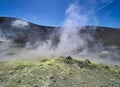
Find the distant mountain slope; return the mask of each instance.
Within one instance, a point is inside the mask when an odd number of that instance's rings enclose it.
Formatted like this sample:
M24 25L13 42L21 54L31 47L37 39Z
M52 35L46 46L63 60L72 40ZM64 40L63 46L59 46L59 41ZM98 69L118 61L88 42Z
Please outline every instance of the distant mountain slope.
M9 39L13 40L15 43L20 44L25 44L26 42L30 42L35 43L33 42L38 41L40 40L45 41L50 39L50 35L52 35L55 31L56 33L56 29L53 28L55 27L50 27L46 26L36 25L32 23L28 22L27 21L15 18L7 17L0 17L0 36L4 36Z
M9 17L0 17L0 34L1 38L5 37L5 38L13 40L14 43L21 46L22 45L26 44L26 42L30 42L32 44L36 43L36 41L39 41L42 45L42 42L44 42L48 40L52 40L52 43L56 45L56 44L59 43L60 28L59 30L58 27L53 27L37 25L26 21L21 19ZM111 28L103 27L87 26L86 26L79 32L82 34L88 33L92 35L95 40L93 41L96 43L98 43L100 40L104 45L109 46L113 45L118 46L120 47L120 29ZM1 41L3 41L2 39Z

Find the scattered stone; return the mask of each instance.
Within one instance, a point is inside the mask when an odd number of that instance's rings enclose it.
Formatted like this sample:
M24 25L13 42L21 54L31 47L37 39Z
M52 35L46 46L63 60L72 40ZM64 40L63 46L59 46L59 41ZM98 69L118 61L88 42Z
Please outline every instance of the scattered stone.
M105 66L104 69L108 69L109 71L109 67L107 66Z
M53 65L49 63L48 65L52 66Z
M72 60L72 58L73 57L69 56L65 58L68 60Z
M69 64L73 64L74 62L71 56L69 56L64 59L65 63Z
M41 62L45 62L49 60L47 59L42 59Z
M79 61L76 61L77 65L81 68L85 67L84 66L83 62Z
M54 77L49 77L50 79L54 79Z
M36 86L32 86L34 87L38 87L38 85L34 85Z
M115 65L115 68L120 68L118 65Z
M43 64L40 64L41 67Z
M9 71L9 74L14 74L14 72L13 71Z
M25 75L22 76L25 77Z
M8 53L8 55L14 55L14 53Z
M57 82L55 80L52 82Z
M90 64L92 63L87 59L86 58L85 63Z
M72 73L69 73L70 76Z
M42 80L42 78L40 77L38 78Z
M18 79L17 83L21 83L23 81L19 80Z

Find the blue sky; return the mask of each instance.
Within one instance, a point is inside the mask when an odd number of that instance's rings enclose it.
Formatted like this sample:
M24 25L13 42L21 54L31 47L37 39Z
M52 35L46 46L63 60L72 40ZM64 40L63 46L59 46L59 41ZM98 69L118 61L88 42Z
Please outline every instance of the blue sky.
M120 27L120 0L0 0L0 16L7 16L21 18L25 19L34 23L42 25L57 26L61 26L65 18L65 12L67 8L68 8L71 3L77 2L80 6L82 10L80 11L85 14L91 13L89 15L89 23L88 21L87 25L99 25L111 27Z

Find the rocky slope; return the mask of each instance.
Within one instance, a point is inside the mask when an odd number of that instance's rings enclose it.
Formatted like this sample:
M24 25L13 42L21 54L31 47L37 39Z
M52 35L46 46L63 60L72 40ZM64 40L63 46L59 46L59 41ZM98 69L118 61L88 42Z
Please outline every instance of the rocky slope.
M0 62L0 87L120 87L120 67L118 66L108 66L100 64L96 64L87 60L81 61L72 59L71 57L65 57L67 58L62 57L55 59L56 58L46 59L28 60L16 60L12 61Z

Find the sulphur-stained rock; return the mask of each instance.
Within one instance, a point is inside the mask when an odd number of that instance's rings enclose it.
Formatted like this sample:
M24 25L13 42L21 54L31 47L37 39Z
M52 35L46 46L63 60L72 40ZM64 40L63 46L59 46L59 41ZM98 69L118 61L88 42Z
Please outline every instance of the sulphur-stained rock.
M88 60L84 60L82 61L69 58L64 57L60 58L56 58L46 59L46 58L38 60L16 60L10 61L0 62L0 87L88 87L119 87L120 85L120 67L116 65L117 66L109 65L97 64L92 62ZM69 59L70 63L66 63Z

